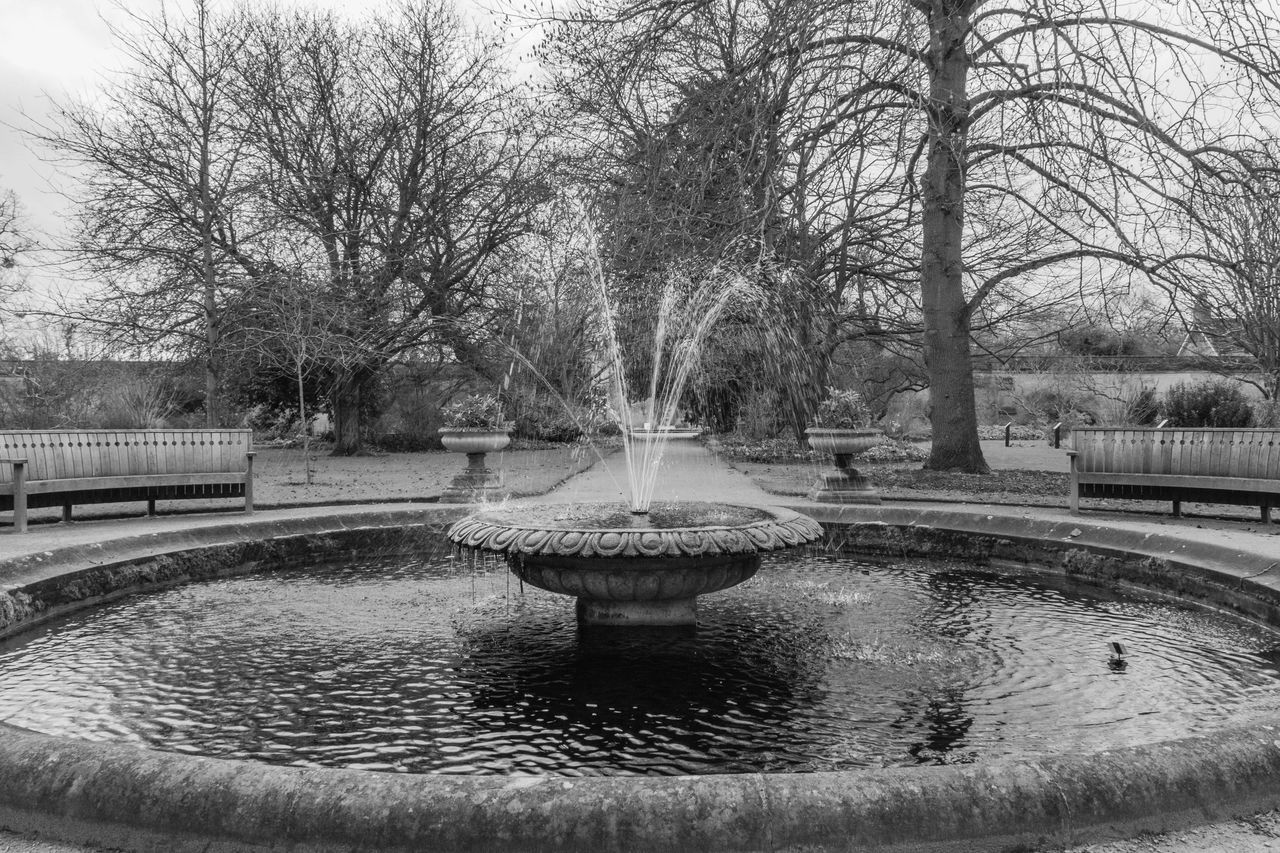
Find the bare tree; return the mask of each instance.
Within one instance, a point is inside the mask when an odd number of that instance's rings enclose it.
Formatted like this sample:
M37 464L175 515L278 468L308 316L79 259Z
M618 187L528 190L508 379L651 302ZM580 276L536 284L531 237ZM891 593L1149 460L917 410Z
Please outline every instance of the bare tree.
M1103 282L1118 267L1138 276L1160 277L1183 250L1161 230L1177 209L1180 194L1196 177L1218 178L1224 137L1248 127L1241 117L1270 97L1280 76L1280 33L1269 5L1215 0L1181 0L1147 13L1119 0L1028 0L997 6L973 0L906 0L900 3L813 0L779 47L757 61L798 55L816 67L852 69L854 84L837 94L838 109L815 129L839 127L858 116L873 115L904 131L900 143L905 167L898 172L919 225L918 293L932 406L933 447L927 468L986 471L977 437L970 336L992 301L1003 299L1034 308L1024 289L1078 270L1085 261L1104 265ZM717 5L707 0L621 0L566 18L566 26L601 29L642 54L672 31ZM769 9L768 0L729 4Z
M302 432L305 484L312 484L310 416L307 403L307 380L313 376L328 377L330 382L345 371L369 359L364 343L348 334L352 325L345 316L350 306L330 299L326 275L314 276L299 270L277 272L247 287L244 302L244 316L227 345L246 361L290 377L295 387Z
M327 270L327 298L346 307L347 335L362 342L367 359L344 367L334 387L335 454L358 453L361 447L361 403L366 387L393 358L432 340L443 340L461 361L485 365L466 323L440 322L487 311L487 268L502 249L530 230L530 215L551 195L539 122L500 81L504 78L495 50L465 37L455 16L441 3L396 6L387 15L357 26L326 15L265 12L255 23L242 66L241 108L263 162L266 211L279 239L304 266Z
M526 237L507 256L505 289L509 295L502 297L499 303L513 307L505 321L495 315L490 324L513 351L506 356L508 373L514 376L524 372L531 374L526 399L515 399L516 406L535 405L541 397L550 396L552 406L581 404L591 397L607 367L605 332L600 316L599 294L592 240L580 211L564 199L538 212L536 232Z
M19 290L23 280L20 268L20 255L32 248L32 244L21 227L21 210L16 194L11 190L2 190L0 194L0 305Z
M1263 168L1240 174L1238 183L1203 182L1187 195L1188 235L1200 252L1189 253L1171 290L1189 331L1204 335L1225 358L1213 362L1222 372L1258 387L1268 401L1280 400L1280 165L1266 150L1250 153L1250 161Z
M119 347L194 354L205 367L205 414L210 425L220 424L220 352L227 305L234 297L235 272L258 272L252 253L256 235L246 213L247 195L252 188L242 125L229 96L246 27L240 14L214 15L209 0L194 0L190 13L171 17L168 6L152 17L131 13L126 24L112 27L112 36L123 51L127 65L96 99L60 103L50 124L33 129L32 136L87 176L74 200L82 213L70 256L99 287L87 302L63 306L62 313L82 326L95 329Z
M911 325L912 300L903 296L914 263L908 226L909 197L895 171L904 168L901 120L877 111L850 109L864 71L855 63L819 65L790 48L802 34L854 25L874 27L860 4L736 2L684 5L667 18L652 7L634 18L573 19L560 27L544 53L558 65L557 90L575 113L590 145L590 169L615 295L639 336L653 323L654 302L669 271L732 261L755 270L761 286L774 292L771 330L732 324L717 348L725 354L751 340L752 357L721 357L716 372L724 389L702 389L718 399L755 384L725 368L760 363L777 374L789 419L799 435L816 404L832 354L850 339L901 332ZM862 61L902 64L892 57L861 57ZM802 361L786 358L800 350L809 354Z
M909 354L921 337L919 222L906 142L918 133L908 112L889 102L866 79L897 79L911 73L903 56L848 47L841 56L818 55L795 48L828 33L891 30L902 23L888 4L818 2L691 4L596 20L571 19L548 52L570 69L559 89L593 130L597 160L615 161L613 184L602 191L604 216L614 222L613 259L622 302L639 299L644 312L650 288L635 285L650 270L699 256L710 264L730 252L753 247L762 281L777 293L768 314L774 321L748 362L766 365L783 394L792 426L799 436L813 411L835 354L858 339ZM972 254L995 261L1031 243L1050 243L1045 225L1022 223L1011 229L995 205L975 206L989 226L971 236ZM1012 283L998 288L974 326L1007 328L1022 313L1042 313L1047 304L1070 298L1073 292L1045 286L1027 295ZM727 333L732 340L745 340L737 327Z
M457 358L485 366L482 349L459 325L438 320L492 312L486 271L493 258L528 229L529 215L550 195L540 121L503 81L497 49L468 36L442 0L403 3L356 22L320 14L241 8L224 15L211 12L211 0L197 0L189 17L137 17L116 33L130 64L100 101L63 105L53 123L34 134L65 159L88 168L83 221L74 255L102 287L91 301L62 311L81 326L99 328L119 347L197 354L207 365L209 419L217 420L216 391L229 322L239 316L242 282L266 282L290 269L327 270L327 299L342 306L348 333L366 343L364 362L345 365L333 392L338 454L360 451L363 391L391 360L425 345L447 346Z

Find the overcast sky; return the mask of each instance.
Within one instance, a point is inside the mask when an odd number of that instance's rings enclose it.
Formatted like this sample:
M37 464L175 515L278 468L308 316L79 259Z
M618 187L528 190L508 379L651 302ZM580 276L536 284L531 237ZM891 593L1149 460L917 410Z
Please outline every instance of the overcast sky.
M14 189L26 209L28 222L40 229L56 228L64 206L50 191L49 184L55 176L53 169L27 148L26 140L17 128L30 123L24 116L40 121L47 113L48 95L56 97L87 91L96 83L101 70L118 61L105 24L93 0L0 0L0 122L0 185ZM105 12L116 11L104 5Z

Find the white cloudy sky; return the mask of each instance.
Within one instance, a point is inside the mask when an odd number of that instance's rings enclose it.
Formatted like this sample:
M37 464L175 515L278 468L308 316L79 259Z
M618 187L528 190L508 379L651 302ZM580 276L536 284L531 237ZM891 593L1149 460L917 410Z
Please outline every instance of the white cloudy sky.
M49 188L56 172L30 149L20 128L45 117L49 96L58 97L86 91L96 83L100 71L116 61L105 23L92 0L0 0L0 123L0 185L15 189L28 213L28 221L40 228L55 228L64 206Z

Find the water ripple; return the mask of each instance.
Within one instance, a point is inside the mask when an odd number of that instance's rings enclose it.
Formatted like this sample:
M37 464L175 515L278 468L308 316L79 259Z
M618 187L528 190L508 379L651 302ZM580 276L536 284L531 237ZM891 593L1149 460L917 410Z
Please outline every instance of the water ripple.
M470 566L451 559L379 559L260 574L131 597L0 643L0 720L46 732L287 765L425 773L651 775L778 770L804 771L980 761L1006 756L1100 749L1202 732L1224 723L1275 713L1280 704L1280 636L1252 624L1160 599L1088 589L1073 582L944 563L868 564L828 555L772 558L755 578L732 590L701 599L699 631L578 636L571 600L521 587L493 562ZM1124 667L1107 660L1113 639L1129 648Z

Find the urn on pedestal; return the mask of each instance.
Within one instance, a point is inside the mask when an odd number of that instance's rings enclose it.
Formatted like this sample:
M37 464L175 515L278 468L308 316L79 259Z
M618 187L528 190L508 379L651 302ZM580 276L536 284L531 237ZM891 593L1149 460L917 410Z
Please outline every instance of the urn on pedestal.
M811 427L805 430L812 449L834 454L835 471L820 474L808 496L811 501L826 503L846 503L881 504L880 494L851 463L852 456L880 443L883 437L882 430L872 428L844 429Z
M509 445L512 424L503 421L500 401L495 396L471 394L441 410L446 424L439 429L442 444L448 451L467 454L467 467L455 477L439 498L441 503L464 503L495 502L507 497L500 472L487 468L485 454L503 449Z
M805 430L812 450L833 454L835 461L835 471L821 474L808 495L814 502L876 504L882 503L879 494L867 480L851 463L852 456L880 443L883 437L881 429L871 427L871 411L857 391L828 388L828 395L818 407L815 425Z

